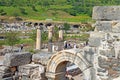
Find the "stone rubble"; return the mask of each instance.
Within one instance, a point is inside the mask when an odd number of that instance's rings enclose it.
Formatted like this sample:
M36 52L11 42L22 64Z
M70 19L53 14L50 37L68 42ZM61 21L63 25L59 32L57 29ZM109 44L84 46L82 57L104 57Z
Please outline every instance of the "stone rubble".
M90 38L90 45L91 43L90 47L98 49L95 51L94 62L95 62L94 67L96 70L96 80L120 80L116 78L120 76L120 68L119 64L120 56L119 58L120 54L120 13L119 15L120 9L119 11L120 7L120 6L97 6L93 8L93 14L92 16L95 21L96 19L96 23L94 24L95 28L95 31L90 34L91 35L95 35L91 37ZM102 33L104 34L100 34L103 36L99 36L98 33ZM94 39L99 38L99 39L96 40ZM92 44L96 45L98 46L93 46L94 45ZM99 42L99 46L98 44Z
M0 60L0 80L14 80L12 79L17 80L47 80L47 79L45 75L45 70L47 62L52 54L48 53L47 55L41 54L44 53L44 52L38 54L33 54L33 55L30 53L26 52L22 52L20 53L13 53L5 54L5 55L3 60ZM42 55L42 59L41 57ZM42 62L43 61L45 62Z

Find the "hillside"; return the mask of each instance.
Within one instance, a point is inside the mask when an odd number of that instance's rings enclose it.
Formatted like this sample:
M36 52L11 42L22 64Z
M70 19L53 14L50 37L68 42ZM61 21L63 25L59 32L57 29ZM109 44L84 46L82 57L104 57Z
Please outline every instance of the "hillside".
M120 4L120 0L108 0L110 1L106 0L0 0L0 19L5 20L14 21L17 17L17 19L21 19L21 18L25 20L27 19L32 20L42 20L51 19L57 21L64 21L77 22L81 22L79 21L83 22L90 21L91 19L92 10L93 6L112 5L118 5Z

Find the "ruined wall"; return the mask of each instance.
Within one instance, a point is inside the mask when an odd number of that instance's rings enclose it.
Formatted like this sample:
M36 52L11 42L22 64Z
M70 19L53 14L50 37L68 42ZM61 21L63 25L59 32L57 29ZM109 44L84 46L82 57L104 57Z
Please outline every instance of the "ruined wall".
M89 43L91 48L93 48L95 53L94 56L94 67L96 71L96 80L114 80L114 79L119 77L120 75L120 63L119 65L120 61L120 13L119 15L120 11L120 6L97 6L93 8L93 13L92 18L97 21L96 22L94 25L95 27L95 31L90 34Z

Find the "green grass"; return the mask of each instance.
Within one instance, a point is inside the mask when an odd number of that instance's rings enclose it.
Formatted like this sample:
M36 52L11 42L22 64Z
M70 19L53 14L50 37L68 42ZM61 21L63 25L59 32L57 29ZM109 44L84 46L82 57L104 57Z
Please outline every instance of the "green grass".
M68 5L51 5L50 8L51 9L61 10L66 9L72 8L74 6Z
M31 39L21 39L19 43L20 44L33 44L35 42Z
M53 19L55 21L60 21L75 22L84 22L90 20L92 20L90 19L92 18L87 15L72 16L71 15L67 13L62 10L63 9L71 8L73 6L69 5L64 6L60 5L55 6L57 5L53 5L48 8L46 7L47 8L43 8L40 6L36 6L37 11L35 11L30 7L21 7L22 8L24 8L26 13L28 14L22 14L20 10L20 8L20 7L11 7L0 6L0 10L5 10L3 11L7 13L7 15L4 15L8 17L7 19L11 19L11 17L13 17L17 16L21 17L26 20L40 20Z
M75 36L77 35L73 36L67 36L67 34L64 35L64 40L74 39L72 40L77 39L79 39L81 41L87 41L89 37L89 34L83 34L85 33L81 34L79 35L81 36Z

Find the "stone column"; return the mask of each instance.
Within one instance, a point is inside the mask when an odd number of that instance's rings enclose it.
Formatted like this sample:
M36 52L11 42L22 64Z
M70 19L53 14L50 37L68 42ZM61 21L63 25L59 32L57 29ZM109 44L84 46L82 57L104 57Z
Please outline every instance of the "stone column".
M39 26L37 26L37 32L36 36L37 34L36 39L36 48L37 50L41 50L41 27Z
M53 26L49 26L48 29L48 51L51 52L52 52L52 38L53 30Z
M58 47L58 51L62 50L63 46L63 30L61 26L59 28L59 38Z
M52 40L52 39L53 27L51 26L49 27L48 28L48 39L51 40Z
M63 30L61 28L59 31L59 39L62 40L63 40Z

